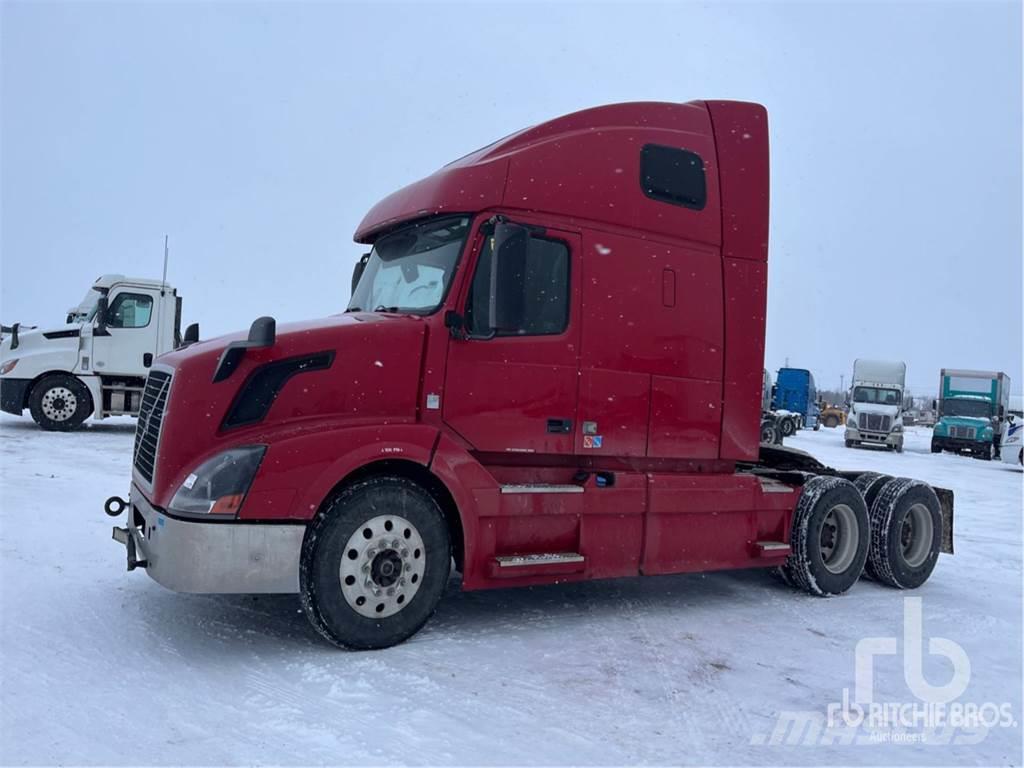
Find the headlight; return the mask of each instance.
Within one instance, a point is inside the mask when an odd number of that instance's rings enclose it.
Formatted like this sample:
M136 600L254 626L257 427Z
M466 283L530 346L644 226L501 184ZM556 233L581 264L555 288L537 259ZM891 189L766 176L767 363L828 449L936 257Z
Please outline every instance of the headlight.
M12 359L0 365L0 375L5 375L12 371L18 363L18 359Z
M891 431L895 433L899 433L903 431L903 423L898 422L892 426Z
M265 452L267 446L249 446L224 451L203 463L190 474L177 490L169 505L170 511L187 514L237 515Z

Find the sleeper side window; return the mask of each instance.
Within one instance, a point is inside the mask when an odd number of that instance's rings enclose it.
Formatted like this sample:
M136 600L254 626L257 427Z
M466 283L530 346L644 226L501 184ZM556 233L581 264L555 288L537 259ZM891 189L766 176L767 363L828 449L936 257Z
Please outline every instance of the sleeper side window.
M644 194L651 199L697 210L705 208L707 195L705 171L701 157L695 153L684 149L652 144L648 144L641 149L641 184Z
M564 242L530 235L522 258L503 258L498 261L497 274L492 276L495 261L492 257L493 238L488 235L482 248L471 287L466 312L466 328L472 336L520 336L560 334L567 329L569 314L569 248Z
M120 293L114 299L107 312L108 318L107 323L108 327L117 328L140 328L148 326L151 318L153 301L152 297L144 294Z

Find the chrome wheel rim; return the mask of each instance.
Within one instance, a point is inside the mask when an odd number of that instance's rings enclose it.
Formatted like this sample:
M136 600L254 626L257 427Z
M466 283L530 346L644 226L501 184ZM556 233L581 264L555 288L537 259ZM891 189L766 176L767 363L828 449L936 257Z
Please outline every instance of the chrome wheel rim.
M917 567L923 564L931 552L934 534L934 528L931 515L927 507L919 503L912 506L904 519L900 534L900 543L903 556L908 565L912 567Z
M830 508L823 521L819 535L819 549L824 566L830 573L837 574L845 572L850 566L855 558L859 542L859 531L855 514L851 508L843 503Z
M396 614L410 603L422 584L426 561L426 553L422 537L414 524L399 515L380 515L364 522L349 538L342 554L339 576L343 596L351 608L361 615L370 618L383 618Z
M56 422L64 422L71 418L77 410L78 403L77 398L73 392L62 385L48 389L44 394L41 401L42 413L49 419Z

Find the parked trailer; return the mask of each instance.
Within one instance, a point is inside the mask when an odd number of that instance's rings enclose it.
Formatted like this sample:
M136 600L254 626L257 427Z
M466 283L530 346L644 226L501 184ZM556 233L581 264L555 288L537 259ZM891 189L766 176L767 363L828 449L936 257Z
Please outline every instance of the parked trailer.
M849 410L844 437L846 447L865 445L879 445L898 452L903 451L903 407L906 373L906 366L904 362L857 359L854 363L849 400Z
M73 431L91 415L97 420L118 415L138 415L147 374L154 358L199 337L197 324L189 328L183 338L180 332L181 300L175 288L162 281L111 274L98 277L79 304L68 310L64 326L28 330L16 322L0 344L0 409L18 416L27 408L42 430Z
M931 447L933 453L948 451L967 453L977 458L990 460L998 457L1003 433L1007 424L1006 418L1009 408L1010 379L1004 372L942 369L940 376L940 397L937 404L939 418L934 426Z
M308 619L329 641L348 648L382 648L402 641L424 626L446 587L453 559L465 589L523 586L589 579L754 567L773 569L795 587L818 596L846 592L868 567L881 584L913 589L929 578L940 551L952 552L952 495L916 480L829 469L801 451L759 444L767 276L768 128L764 107L742 102L698 101L684 104L634 103L587 109L522 131L460 159L375 205L358 227L354 239L371 247L345 315L278 327L272 318L259 318L246 334L202 342L159 358L147 380L128 501L112 496L105 508L128 518L113 534L127 549L128 568L143 567L164 586L183 592L298 593Z

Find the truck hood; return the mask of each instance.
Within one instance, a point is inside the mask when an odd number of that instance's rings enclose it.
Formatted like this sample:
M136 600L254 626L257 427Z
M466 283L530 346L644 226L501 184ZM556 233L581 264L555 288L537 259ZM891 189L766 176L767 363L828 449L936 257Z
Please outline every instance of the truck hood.
M889 416L894 419L900 411L900 406L868 403L852 403L849 413L859 415L863 414L882 415Z
M152 370L170 373L172 378L159 438L159 459L150 499L158 505L166 504L172 491L198 463L232 446L274 442L276 451L293 436L357 425L416 422L423 349L428 326L423 317L377 313L353 313L320 320L279 326L273 346L248 350L236 369L224 380L212 381L219 359L230 342L247 338L244 332L201 342L157 358ZM257 373L276 363L291 369L276 388L257 387ZM235 422L239 402L253 406L259 418Z
M970 427L978 429L979 431L986 427L991 427L992 423L990 419L979 417L953 416L943 416L936 424L936 429L947 428L951 426Z
M73 324L44 329L37 328L25 329L18 328L18 346L12 350L13 334L6 334L0 344L0 363L4 363L12 359L17 359L20 363L8 375L12 378L32 378L39 370L53 369L72 370L77 363L81 325ZM30 370L34 373L28 375L23 372Z

